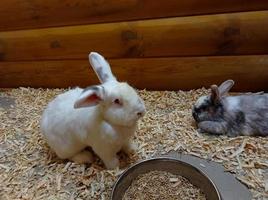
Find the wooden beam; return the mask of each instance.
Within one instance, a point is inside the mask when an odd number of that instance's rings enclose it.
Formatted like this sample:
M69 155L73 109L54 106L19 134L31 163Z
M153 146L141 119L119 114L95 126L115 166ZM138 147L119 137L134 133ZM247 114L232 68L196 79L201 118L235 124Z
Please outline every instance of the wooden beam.
M260 55L258 56L224 56L214 57L160 58L132 59L115 59L109 60L115 75L119 80L128 82L134 86L141 89L146 88L150 90L188 90L203 87L208 87L212 84L218 84L227 79L233 79L237 82L233 91L257 91L264 90L268 91L268 55ZM20 62L0 62L0 87L17 87L21 86L32 87L47 87L52 88L56 87L85 86L99 83L87 60L63 60L61 61Z
M106 57L112 58L133 57L158 57L181 56L199 56L222 55L257 54L268 54L268 11L260 11L258 12L251 12L189 17L184 17L164 19L139 21L126 23L115 23L95 25L43 29L22 31L0 32L0 60L5 61L75 59L85 59L89 51L96 51L101 53Z
M204 14L220 13L246 11L267 10L268 8L268 0L212 0L156 0L132 0L104 0L100 1L92 0L69 0L65 1L59 0L35 0L31 1L11 0L0 0L0 30L2 31L20 29L38 28L45 27L83 24L124 21L131 20L168 17L182 16Z

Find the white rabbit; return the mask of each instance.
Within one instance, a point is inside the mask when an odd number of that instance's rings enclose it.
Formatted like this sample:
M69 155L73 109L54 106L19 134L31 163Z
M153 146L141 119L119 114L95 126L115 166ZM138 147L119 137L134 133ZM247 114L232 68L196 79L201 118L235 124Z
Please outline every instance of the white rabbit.
M100 157L108 169L112 169L119 166L119 162L116 153L122 149L128 153L133 150L131 139L136 129L137 122L145 113L145 106L143 101L138 95L134 89L126 83L118 82L112 73L109 64L102 56L92 51L89 55L89 61L102 84L83 89L79 88L74 89L59 95L49 103L42 116L41 125L41 131L48 144L61 159L69 159L79 163L88 163L92 162L92 156L90 152L85 150L86 147L91 147L94 152Z

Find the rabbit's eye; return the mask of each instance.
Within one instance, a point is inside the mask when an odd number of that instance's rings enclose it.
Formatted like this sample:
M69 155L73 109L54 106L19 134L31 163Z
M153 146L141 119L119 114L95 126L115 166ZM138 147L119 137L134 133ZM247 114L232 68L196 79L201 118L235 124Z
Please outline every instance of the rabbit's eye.
M122 105L121 101L119 99L115 99L114 102L114 104L121 105Z

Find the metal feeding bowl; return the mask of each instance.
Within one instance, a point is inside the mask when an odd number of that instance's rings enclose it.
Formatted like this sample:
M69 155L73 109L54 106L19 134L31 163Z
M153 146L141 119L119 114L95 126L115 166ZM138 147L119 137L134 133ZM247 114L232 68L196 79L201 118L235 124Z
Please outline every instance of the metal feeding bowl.
M139 163L134 165L125 171L119 178L115 184L112 193L111 200L121 200L129 186L131 185L132 181L140 175L156 170L169 172L173 174L182 176L186 178L194 185L201 189L205 195L207 200L222 200L219 192L217 188L210 178L206 176L203 172L191 165L185 162L171 158L163 157L155 158L143 161Z

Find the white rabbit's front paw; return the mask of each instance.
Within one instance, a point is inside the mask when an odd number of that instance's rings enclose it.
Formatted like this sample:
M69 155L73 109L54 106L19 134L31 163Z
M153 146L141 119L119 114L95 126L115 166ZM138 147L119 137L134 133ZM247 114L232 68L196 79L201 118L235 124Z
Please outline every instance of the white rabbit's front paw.
M71 158L70 160L75 161L73 162L81 164L88 163L92 163L93 161L93 156L91 152L85 150L81 152L80 152Z
M118 158L114 157L113 159L106 161L108 160L104 161L104 162L107 169L114 169L120 166L118 165L120 164Z
M137 149L138 148L136 144L132 142L129 142L125 144L122 148L123 151L128 154L132 154L135 153L135 152Z

